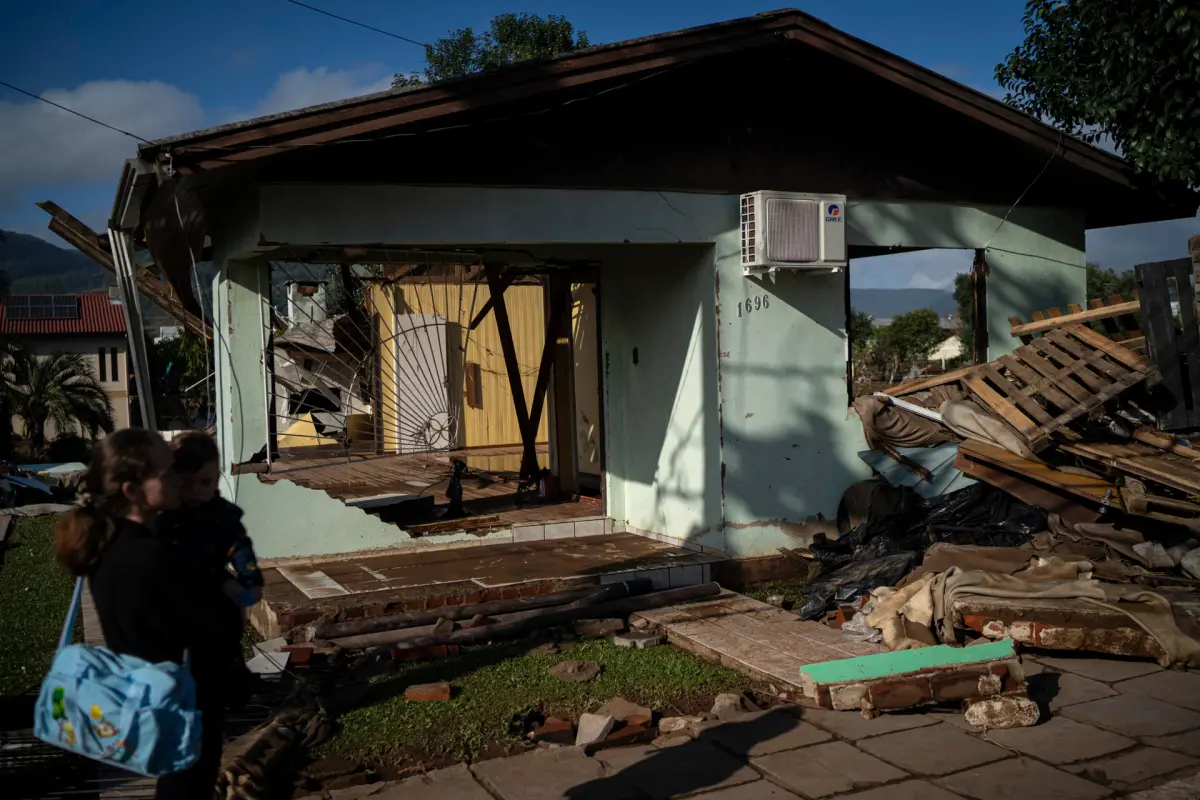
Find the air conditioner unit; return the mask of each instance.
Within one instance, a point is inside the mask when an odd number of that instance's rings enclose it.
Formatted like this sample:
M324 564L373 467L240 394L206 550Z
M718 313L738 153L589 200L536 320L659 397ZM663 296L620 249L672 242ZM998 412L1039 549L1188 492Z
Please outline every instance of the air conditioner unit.
M847 266L847 252L845 227L846 199L844 195L816 194L769 191L759 191L742 195L740 199L741 241L741 257L744 276L784 270L829 270Z

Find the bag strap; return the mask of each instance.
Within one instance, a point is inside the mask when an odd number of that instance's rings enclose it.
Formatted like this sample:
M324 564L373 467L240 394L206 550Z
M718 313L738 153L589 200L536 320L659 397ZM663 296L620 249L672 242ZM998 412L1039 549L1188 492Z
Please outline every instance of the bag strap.
M85 579L78 576L74 589L72 600L66 615L56 652L65 648L70 642L80 608Z

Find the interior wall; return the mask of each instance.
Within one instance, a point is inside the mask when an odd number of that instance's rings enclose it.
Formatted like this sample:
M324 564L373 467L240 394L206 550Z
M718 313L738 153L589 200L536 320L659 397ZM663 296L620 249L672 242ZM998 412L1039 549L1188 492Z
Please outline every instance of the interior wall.
M577 469L579 473L598 477L601 473L601 406L599 390L599 350L597 340L597 283L585 283L572 285L572 330L574 398L576 418L575 428Z
M600 329L603 340L603 378L605 409L607 514L640 529L720 549L724 542L721 528L718 399L713 255L711 246L670 246L610 249L599 267L602 292Z

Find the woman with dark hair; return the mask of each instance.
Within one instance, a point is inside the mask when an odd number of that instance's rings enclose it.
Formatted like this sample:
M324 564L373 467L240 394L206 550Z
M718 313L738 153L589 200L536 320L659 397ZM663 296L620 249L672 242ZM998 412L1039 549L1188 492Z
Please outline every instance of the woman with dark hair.
M214 793L222 741L222 679L228 663L221 657L241 635L242 621L236 609L176 547L151 532L158 515L179 505L179 479L174 470L172 452L160 436L138 428L118 431L99 442L81 487L80 505L59 519L54 535L57 561L73 576L86 576L107 648L117 653L131 655L152 662L183 662L186 653L196 686L197 706L201 713L203 747L200 757L190 769L158 779L156 798L211 800Z

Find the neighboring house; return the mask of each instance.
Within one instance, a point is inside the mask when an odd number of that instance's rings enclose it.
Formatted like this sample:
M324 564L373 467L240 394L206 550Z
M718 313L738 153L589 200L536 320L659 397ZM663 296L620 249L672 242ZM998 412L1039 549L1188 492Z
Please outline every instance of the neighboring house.
M927 357L931 361L939 361L944 369L946 361L955 359L962 355L964 350L962 340L958 335L953 335L944 340L931 350Z
M832 519L845 487L868 476L862 426L847 409L848 269L785 268L770 276L745 274L742 263L759 255L743 229L770 219L743 213L741 193L763 190L844 196L846 201L795 201L809 211L793 230L842 224L849 261L901 250L982 249L989 265L984 330L991 358L1012 351L1009 316L1085 301L1085 230L1195 215L1197 201L1189 192L1146 191L1119 157L1065 135L995 99L792 10L785 10L524 63L452 80L339 102L145 143L125 165L111 226L149 249L172 284L186 290L193 255L211 244L218 422L226 491L244 509L261 557L300 556L377 548L411 548L573 534L551 504L523 511L539 530L518 530L504 517L486 531L397 529L314 490L323 471L340 469L339 492L422 496L451 465L447 454L378 455L352 460L331 446L324 466L313 460L289 472L261 462L271 438L272 373L265 355L274 264L483 264L467 284L482 297L522 305L506 278L536 276L546 292L545 309L563 309L582 270L594 272L595 303L571 313L591 317L592 374L579 380L572 322L545 312L535 320L552 335L538 365L501 353L512 395L524 395L526 416L546 397L550 468L566 488L588 466L600 473L603 494L586 531L623 530L734 557L768 555L809 542L818 512ZM464 323L463 308L399 303L443 328ZM377 425L385 410L379 397L359 397ZM502 343L510 354L527 311ZM528 448L541 418L521 431ZM448 376L445 398L459 395Z
M89 294L9 295L0 306L0 335L19 344L34 355L43 356L60 353L79 353L86 357L112 404L115 430L131 425L128 355L125 317L120 301L112 299L108 293ZM47 429L46 436L52 438L59 432ZM14 419L14 430L21 432L20 422Z

